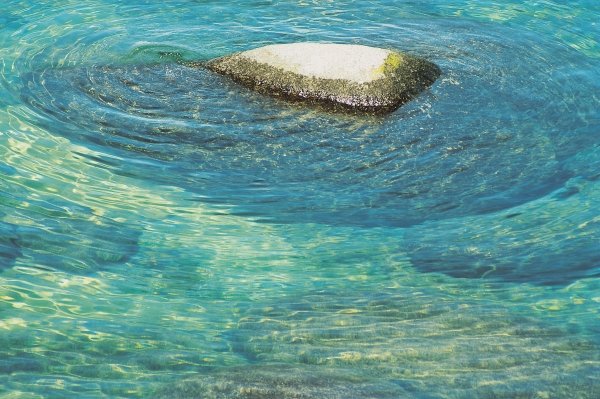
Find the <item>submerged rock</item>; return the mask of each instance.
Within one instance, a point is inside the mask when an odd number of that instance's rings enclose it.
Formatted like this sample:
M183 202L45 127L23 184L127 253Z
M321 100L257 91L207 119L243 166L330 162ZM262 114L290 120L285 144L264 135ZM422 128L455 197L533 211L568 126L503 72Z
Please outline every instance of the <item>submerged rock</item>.
M78 274L92 273L110 266L127 262L138 250L138 242L141 231L130 225L105 216L94 215L91 209L70 202L53 199L53 203L45 201L33 202L36 209L30 213L21 213L24 224L14 224L0 221L0 271L12 267L18 258L22 258L23 265Z
M15 259L21 255L19 240L14 226L8 223L0 222L0 270L7 268L13 265Z
M425 223L415 227L407 237L406 249L415 268L423 272L441 273L458 278L485 279L516 283L562 286L568 285L580 279L600 277L600 232L597 221L598 198L600 198L600 186L591 181L575 178L566 183L564 187L541 199L496 213Z
M88 220L82 215L75 215L69 218L48 219L44 221L44 228L28 226L22 226L17 229L22 248L33 265L41 265L66 272L80 274L95 272L109 266L127 262L138 250L139 231L127 225L105 218L100 221L95 222Z
M380 399L404 397L408 393L397 384L369 376L365 376L363 372L340 370L322 369L314 367L274 364L272 365L256 365L227 368L191 377L160 389L155 396L156 398L219 399L308 399L316 398L327 399L352 398L376 398Z
M263 302L240 312L236 327L228 331L232 350L245 357L251 366L245 371L224 369L221 375L211 372L178 383L160 397L211 398L429 398L513 398L516 391L524 398L536 398L538 392L547 391L550 398L572 397L589 399L598 397L600 381L589 376L597 374L597 365L600 355L597 329L576 324L574 314L587 315L591 308L572 309L564 314L546 318L529 315L531 303L521 302L522 290L506 290L500 296L510 303L498 300L496 296L483 295L477 284L463 285L457 291L422 285L413 286L405 279L401 287L380 287L375 291L372 284L363 281L347 289L323 290L321 286L284 297L273 295L271 303ZM326 375L325 372L357 373L367 381L342 384L339 377ZM297 367L264 370L262 364L289 364Z
M211 70L230 77L237 82L263 93L294 100L298 100L324 104L340 108L378 113L391 112L432 84L440 74L440 69L433 63L416 57L389 50L359 45L312 43L292 43L271 45L211 60L205 65Z

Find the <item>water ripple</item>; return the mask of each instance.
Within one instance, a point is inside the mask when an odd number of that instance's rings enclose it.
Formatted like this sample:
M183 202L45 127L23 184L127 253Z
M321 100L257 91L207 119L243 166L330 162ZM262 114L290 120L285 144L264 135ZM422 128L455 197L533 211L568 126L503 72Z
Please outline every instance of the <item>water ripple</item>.
M409 50L437 59L446 73L431 91L387 119L332 115L300 108L253 94L203 70L175 63L47 69L22 76L21 98L44 118L37 122L48 125L61 123L61 130L69 139L87 143L123 150L122 157L148 157L160 161L150 175L161 183L179 185L213 202L226 201L237 205L239 215L255 215L266 220L290 222L297 219L330 223L409 226L426 220L484 213L514 206L557 189L571 176L559 163L587 140L596 140L584 130L565 140L562 126L579 126L592 109L567 114L562 110L574 100L561 87L566 67L555 60L557 49L526 34L508 47L502 39L512 31L484 33L479 25L467 24L416 26L398 32L402 37L417 34L428 40ZM149 175L148 169L120 164L118 168L141 178ZM586 96L588 82L581 81L579 85L570 85L574 97ZM530 52L527 63L514 63L516 53ZM443 29L443 35L432 37L417 29ZM262 181L262 191L255 190L255 181Z
M599 216L600 104L598 5L594 0L577 0L566 5L555 1L355 1L231 2L179 0L166 3L59 0L42 4L28 0L7 0L0 13L0 388L16 397L174 397L209 391L229 397L276 395L282 397L346 396L401 397L598 397ZM260 96L192 64L259 45L307 40L364 44L402 50L437 62L444 73L432 88L387 117L334 114Z

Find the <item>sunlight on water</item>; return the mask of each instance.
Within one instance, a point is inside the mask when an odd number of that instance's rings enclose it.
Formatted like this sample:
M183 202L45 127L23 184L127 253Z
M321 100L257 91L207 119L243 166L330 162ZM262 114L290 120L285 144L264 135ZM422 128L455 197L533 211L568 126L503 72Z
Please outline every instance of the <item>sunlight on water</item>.
M180 1L165 3L63 0L49 3L9 0L0 13L0 398L118 398L600 398L600 137L599 7L596 2L510 1L337 2L321 1L252 2ZM444 71L439 80L418 98L386 117L337 114L291 104L253 93L190 63L266 44L298 41L346 42L398 49L435 61Z

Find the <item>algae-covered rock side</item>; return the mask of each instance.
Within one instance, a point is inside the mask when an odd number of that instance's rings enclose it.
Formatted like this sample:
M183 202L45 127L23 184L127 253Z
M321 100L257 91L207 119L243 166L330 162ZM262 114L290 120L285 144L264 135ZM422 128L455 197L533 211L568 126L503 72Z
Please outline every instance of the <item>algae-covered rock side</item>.
M432 84L442 71L433 63L413 56L389 50L359 45L316 43L292 43L271 45L211 60L206 65L210 70L230 77L235 81L259 92L288 99L326 105L338 108L376 113L391 112L417 95Z

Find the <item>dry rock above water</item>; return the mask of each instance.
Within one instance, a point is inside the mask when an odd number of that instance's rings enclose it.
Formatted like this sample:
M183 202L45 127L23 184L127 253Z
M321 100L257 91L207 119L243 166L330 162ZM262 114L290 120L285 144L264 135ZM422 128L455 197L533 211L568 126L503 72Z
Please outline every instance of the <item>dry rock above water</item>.
M288 99L327 105L338 108L376 113L384 113L392 111L413 98L435 82L441 71L435 64L420 58L390 50L360 45L317 43L293 43L271 45L210 60L206 65L210 70L230 77L235 81L259 92Z

